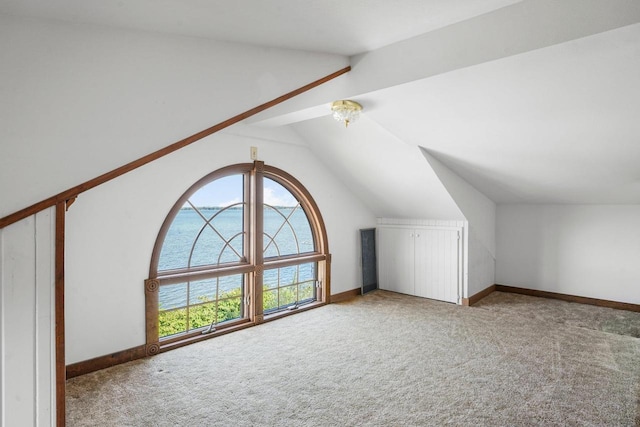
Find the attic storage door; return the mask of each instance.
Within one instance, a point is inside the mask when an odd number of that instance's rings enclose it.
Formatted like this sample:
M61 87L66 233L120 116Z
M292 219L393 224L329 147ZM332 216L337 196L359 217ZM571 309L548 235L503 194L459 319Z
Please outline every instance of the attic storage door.
M415 292L417 296L449 302L457 303L458 295L458 273L459 269L458 258L458 231L447 229L424 229L415 231Z
M378 277L379 283L379 288L381 289L408 294L415 294L414 277L415 254L414 245L414 230L404 228L378 227L377 232Z
M455 229L442 227L405 227L380 226L378 230L378 251L379 287L387 290L450 302L457 303L458 298L459 270L459 231Z

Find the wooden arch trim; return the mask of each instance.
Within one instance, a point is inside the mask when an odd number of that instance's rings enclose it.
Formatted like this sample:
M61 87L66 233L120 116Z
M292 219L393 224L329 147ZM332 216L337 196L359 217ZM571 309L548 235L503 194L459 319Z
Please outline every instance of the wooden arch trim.
M170 227L173 221L184 204L190 197L202 187L212 181L234 174L250 172L253 165L250 163L243 163L224 167L206 175L193 184L189 188L177 201L173 206L165 218L157 237L154 246L149 271L149 279L156 279L159 261L163 243Z
M160 283L179 283L185 280L209 277L214 273L205 268L188 271L171 270L160 273L158 269L163 245L168 232L181 209L192 195L211 182L231 175L242 174L250 176L255 186L250 185L249 180L244 179L244 192L249 195L250 203L262 207L262 179L255 180L256 174L276 182L292 193L299 202L307 218L314 239L315 253L308 254L294 260L279 261L279 266L298 264L303 257L304 261L323 263L321 292L316 303L299 311L330 303L331 269L331 258L325 224L318 206L305 186L290 174L278 168L266 165L261 160L253 163L241 163L227 166L209 173L190 186L174 204L165 218L156 238L151 258L148 278L145 282L145 294L146 356L150 356L195 342L212 338L242 328L248 327L264 322L262 306L251 314L248 319L231 322L226 329L205 335L190 332L177 337L160 341L158 326L159 294ZM252 282L251 286L255 292L252 298L262 300L262 275L264 267L262 251L254 248L247 265L230 267L234 272L255 273L257 284ZM245 210L245 224L249 223L252 235L263 235L262 222L262 209L255 209L251 221L248 213L254 208ZM229 269L217 269L228 273ZM278 316L289 315L281 312Z
M203 186L215 180L234 174L250 172L255 166L251 163L242 163L227 166L210 173L195 182L177 201L166 216L155 241L149 271L149 279L156 279L160 255L166 235L174 219L186 201ZM326 232L326 228L318 206L309 192L296 178L281 169L258 162L270 179L282 184L289 190L294 189L296 195L300 200L306 212L312 215L311 222L316 225L313 228L315 238L321 253L329 254L328 238Z
M264 172L268 177L281 184L288 189L293 189L298 190L294 193L300 200L305 208L305 211L313 216L310 220L314 224L318 224L314 228L315 237L322 254L329 254L328 238L326 232L325 224L320 213L320 210L308 190L293 176L282 170L272 166L264 165Z

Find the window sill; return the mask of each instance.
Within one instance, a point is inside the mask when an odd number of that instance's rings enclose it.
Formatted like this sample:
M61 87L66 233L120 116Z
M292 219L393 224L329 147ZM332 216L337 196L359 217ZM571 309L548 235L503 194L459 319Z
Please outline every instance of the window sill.
M326 305L326 303L321 301L317 301L315 302L309 303L292 310L285 310L265 315L263 321L266 322L285 317L304 311L305 311Z

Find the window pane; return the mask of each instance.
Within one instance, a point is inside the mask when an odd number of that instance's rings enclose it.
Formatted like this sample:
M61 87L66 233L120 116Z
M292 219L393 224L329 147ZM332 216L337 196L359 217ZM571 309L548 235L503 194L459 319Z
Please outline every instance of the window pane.
M263 293L263 312L271 311L279 306L278 301L278 290L277 288L273 290L265 290Z
M219 237L211 227L207 225L205 225L198 236L193 249L189 266L198 266L216 264L219 255L224 245L223 239Z
M185 332L186 330L187 308L168 311L159 311L158 320L159 318L159 336L164 337L175 334Z
M277 269L272 269L264 271L263 278L263 285L265 289L275 288L278 287L279 279L279 270Z
M174 219L170 227L164 240L159 261L158 271L162 271L172 269L187 267L192 245L205 222L198 213L192 209L182 208Z
M190 286L189 299L189 304L198 304L216 300L216 287L218 279L214 278L197 281L191 282Z
M233 275L206 279L172 285L161 285L159 291L159 336L163 337L207 326L213 323L218 323L243 317L244 274Z
M291 216L290 220L296 233L300 249L300 253L313 252L315 248L312 231L308 218L302 209L297 209Z
M280 268L280 277L279 286L284 286L296 283L297 279L297 266L290 266L288 267Z
M195 306L190 308L189 313L189 329L196 329L202 327L208 326L216 321L216 306L215 301L214 303L206 304Z
M194 306L190 308L189 312L190 330L208 326L212 324L219 324L226 321L237 319L242 317L242 299L239 297L221 299L216 302Z
M242 232L230 237L229 239L220 237L221 232L226 230L216 228L211 224L205 226L197 240L193 250L190 266L216 265L227 263L237 263L243 261L243 236ZM243 220L241 210L237 215L239 220Z
M297 267L299 268L298 273L299 277L298 280L301 282L312 280L310 281L315 281L317 277L316 272L316 263L308 263L304 264L301 264Z
M159 291L159 310L169 310L175 308L187 306L187 291L188 287L187 283L179 283L181 284L165 285L160 286Z
M239 235L234 236L232 240L228 241L222 250L219 257L216 261L217 264L232 263L238 263L244 260L243 250L243 246L244 236L241 234L237 234Z
M244 175L238 174L215 180L196 191L181 208L170 226L164 241L159 260L159 271L195 266L214 265L221 263L236 263L246 259L244 244L245 227L244 222Z
M299 291L299 297L300 301L303 301L311 299L315 299L315 281L308 281L310 282L305 282L300 284Z
M242 294L243 281L244 275L239 274L237 275L219 277L219 298L226 298L232 296L241 296Z
M264 257L267 258L304 253L314 251L314 245L310 224L298 200L284 187L271 179L264 178L264 201L263 220L264 238L263 243Z
M316 295L315 290L317 263L306 263L297 265L265 270L263 277L263 311L266 313L286 309L297 304L315 301Z
M287 307L293 305L297 300L297 288L294 284L293 286L289 286L280 288L280 294L279 301L281 308L283 305Z
M239 318L242 316L242 299L238 297L234 298L229 298L222 300L218 301L218 310L217 314L218 318L218 323Z
M242 203L244 199L244 191L243 182L244 176L241 174L235 174L217 179L207 184L202 187L189 197L190 204L199 209L216 208L225 207L237 204Z

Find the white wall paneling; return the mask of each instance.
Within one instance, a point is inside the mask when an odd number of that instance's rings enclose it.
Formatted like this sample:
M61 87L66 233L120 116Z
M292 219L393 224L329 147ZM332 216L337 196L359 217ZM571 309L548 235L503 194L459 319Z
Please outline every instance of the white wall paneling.
M377 228L376 249L379 274L379 288L387 290L408 294L415 295L415 244L414 231L410 229L386 227Z
M54 278L55 208L51 208L0 230L0 426L55 425L55 365Z
M465 265L463 293L463 297L471 296L494 284L495 278L495 240L496 204L467 181L437 159L429 151L421 147L421 151L467 220L465 227Z
M447 229L415 229L415 269L416 273L415 282L415 292L417 296L457 303L458 299L459 270L459 251L460 231Z
M379 276L379 285L382 289L450 302L458 303L460 298L461 272L461 237L462 229L453 227L380 226L377 230L377 245Z

